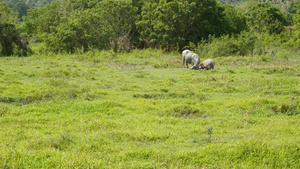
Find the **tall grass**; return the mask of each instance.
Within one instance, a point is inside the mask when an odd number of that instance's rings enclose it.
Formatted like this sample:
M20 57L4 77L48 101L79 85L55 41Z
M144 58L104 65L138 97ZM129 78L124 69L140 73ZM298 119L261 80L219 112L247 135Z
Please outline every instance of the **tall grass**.
M4 168L299 168L300 160L299 133L300 125L299 120L300 106L299 66L300 62L298 54L281 52L275 56L267 55L255 55L247 57L238 56L232 57L215 57L215 69L210 71L182 69L180 53L167 53L157 50L136 50L131 53L116 54L109 51L80 53L71 55L39 55L23 58L8 57L0 59L0 165Z

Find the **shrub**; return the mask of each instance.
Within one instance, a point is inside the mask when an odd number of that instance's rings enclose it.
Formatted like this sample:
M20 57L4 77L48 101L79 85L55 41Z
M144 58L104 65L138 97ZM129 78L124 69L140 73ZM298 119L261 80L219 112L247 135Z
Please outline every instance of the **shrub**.
M208 40L204 40L195 47L194 47L197 54L202 58L208 58L219 57L228 56L243 55L247 55L252 54L255 47L255 45L257 41L257 36L252 32L243 32L239 35L233 36L225 35L219 38L213 37L215 36L210 36ZM193 48L193 43L189 45ZM189 46L185 47L189 49Z
M25 55L26 56L31 53L31 51L27 45L26 40L22 38L22 37L16 27L17 21L17 13L16 13L12 11L7 7L5 3L0 3L0 47L1 53L0 55L5 56L10 56L16 54L21 55Z
M247 13L248 23L250 27L254 30L258 32L279 33L280 33L284 30L284 26L286 26L290 24L291 20L289 16L285 14L275 7L269 4L265 3L257 3L259 4L253 6Z

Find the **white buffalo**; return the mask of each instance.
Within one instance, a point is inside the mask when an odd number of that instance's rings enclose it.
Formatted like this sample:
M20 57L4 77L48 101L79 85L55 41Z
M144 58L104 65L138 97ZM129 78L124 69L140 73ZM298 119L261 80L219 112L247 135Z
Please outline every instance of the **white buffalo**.
M189 68L188 65L189 64L193 65L192 66L191 69L197 69L199 68L200 60L199 56L195 53L189 50L184 50L182 53L182 60L183 68L185 67L184 64L186 64L186 67Z
M206 70L214 69L215 62L211 59L208 59L204 61L199 65L199 69L208 69Z

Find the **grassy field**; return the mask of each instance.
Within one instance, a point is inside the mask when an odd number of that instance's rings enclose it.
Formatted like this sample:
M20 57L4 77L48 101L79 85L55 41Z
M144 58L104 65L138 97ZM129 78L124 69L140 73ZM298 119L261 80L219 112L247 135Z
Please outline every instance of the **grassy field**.
M25 57L0 57L0 167L5 168L223 168L300 168L300 55L296 53L279 53L275 56L232 57L214 58L216 63L214 71L181 69L181 55L177 53L169 54L152 50L137 50L126 54L116 54L109 52L100 52L72 55L49 55Z

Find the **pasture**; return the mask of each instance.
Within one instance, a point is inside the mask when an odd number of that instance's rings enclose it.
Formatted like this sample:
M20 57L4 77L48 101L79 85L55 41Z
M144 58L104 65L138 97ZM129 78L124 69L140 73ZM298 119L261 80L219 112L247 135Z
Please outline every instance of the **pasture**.
M49 54L26 57L0 57L0 166L4 168L223 168L300 168L300 58L298 53L278 53L274 56L265 55L261 56L213 58L216 64L214 70L191 70L182 68L181 53L164 53L158 50L136 50L131 53L117 54L110 52L89 52L84 54L62 55ZM200 58L201 62L209 58Z

